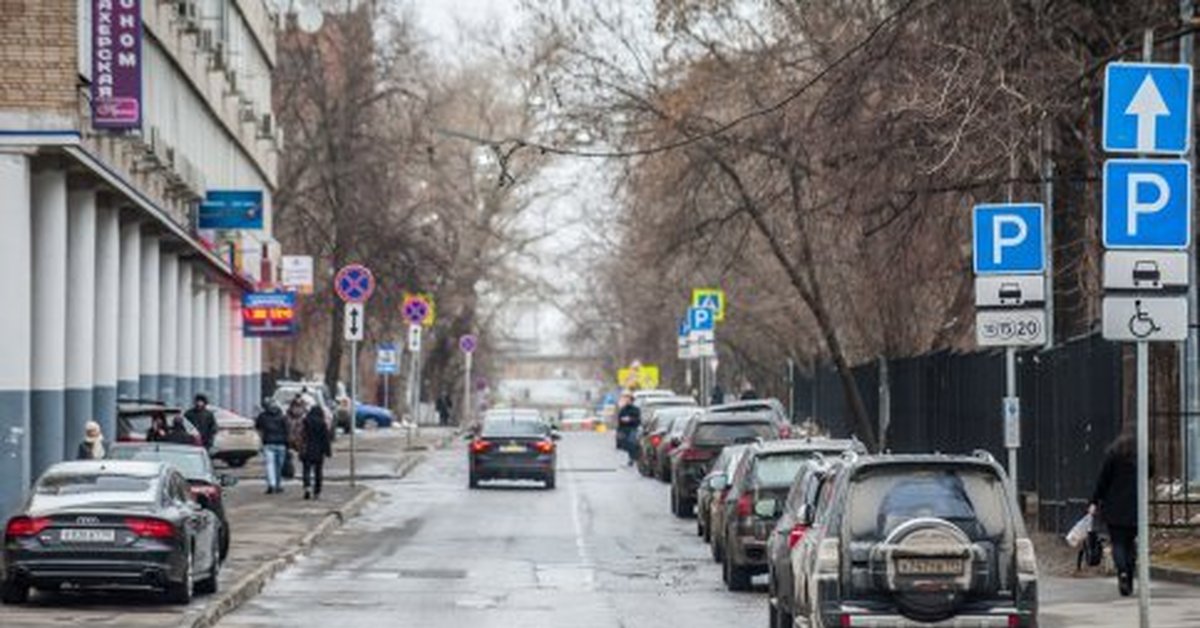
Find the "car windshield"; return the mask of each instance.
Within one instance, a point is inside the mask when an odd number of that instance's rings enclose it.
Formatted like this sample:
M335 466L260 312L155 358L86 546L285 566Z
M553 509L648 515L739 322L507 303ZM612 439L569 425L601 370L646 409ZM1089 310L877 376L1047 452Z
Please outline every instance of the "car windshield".
M996 537L1005 533L1006 525L1005 493L1002 481L991 470L974 468L939 468L935 469L904 467L868 471L865 475L855 479L849 499L848 515L851 535L856 539L882 540L899 525L912 519L929 517L943 519L957 526L973 540Z
M547 432L546 426L538 421L523 419L496 418L492 419L485 419L481 433L483 437L536 437L544 436Z
M174 465L186 477L190 479L202 478L208 476L210 471L206 455L197 447L194 452L174 448L162 449L152 446L143 447L115 447L110 450L110 457L118 460L161 461Z
M774 434L774 427L768 422L752 422L742 421L734 423L717 423L709 422L703 423L697 427L694 437L694 444L703 446L724 445L741 442L749 442L761 438L771 438Z
M756 462L754 472L755 483L759 486L770 487L779 487L790 486L794 481L806 462L814 457L817 452L813 451L799 451L760 456Z
M122 417L127 424L131 432L144 434L149 431L152 420L152 415L133 415ZM168 426L173 422L173 417L178 415L178 413L167 413L164 415Z

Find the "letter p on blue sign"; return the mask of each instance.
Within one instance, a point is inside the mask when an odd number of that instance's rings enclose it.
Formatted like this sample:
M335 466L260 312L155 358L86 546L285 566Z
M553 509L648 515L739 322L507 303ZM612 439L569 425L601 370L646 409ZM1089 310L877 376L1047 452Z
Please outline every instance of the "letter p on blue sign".
M1044 205L1027 203L1023 204L996 204L975 206L973 214L974 269L976 274L1034 274L1043 272L1045 260Z

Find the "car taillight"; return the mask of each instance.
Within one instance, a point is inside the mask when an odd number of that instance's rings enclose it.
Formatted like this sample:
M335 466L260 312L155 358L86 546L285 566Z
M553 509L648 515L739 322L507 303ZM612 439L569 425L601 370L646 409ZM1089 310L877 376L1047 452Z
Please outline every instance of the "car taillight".
M197 484L189 487L192 495L197 497L202 495L210 499L215 499L220 497L221 492L219 488L215 486L203 484Z
M800 524L795 524L789 533L788 538L788 545L789 549L794 548L804 537L808 529L807 526Z
M174 526L169 522L157 519L145 518L127 518L125 521L126 526L131 532L140 537L151 538L170 538L174 536L175 532Z
M849 628L853 626L853 616L848 614L843 614L840 618L839 623L842 628Z
M736 504L736 510L738 517L745 518L751 516L752 511L753 509L752 498L751 494L747 493L740 496Z
M548 454L554 452L555 446L552 441L538 441L534 446L536 451L543 454Z
M655 434L650 436L650 442L653 447L657 448L661 444L662 440L662 435Z
M1008 618L1008 628L1021 628L1021 619L1019 615L1010 615Z
M791 436L791 425L782 425L779 430L779 435L781 439L789 439Z
M12 538L34 536L38 534L51 524L50 518L33 518L25 516L19 516L11 519L7 523L5 535Z
M484 453L488 451L492 447L492 443L488 441L479 439L481 440L473 440L470 445L470 451L475 454Z
M817 548L815 571L816 575L836 575L840 569L840 544L837 538L826 538L821 541Z

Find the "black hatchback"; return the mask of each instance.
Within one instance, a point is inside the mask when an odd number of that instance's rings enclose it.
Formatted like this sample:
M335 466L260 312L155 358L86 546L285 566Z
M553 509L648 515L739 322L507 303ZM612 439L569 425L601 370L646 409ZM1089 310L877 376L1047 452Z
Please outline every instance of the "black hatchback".
M480 482L488 480L533 480L543 482L546 488L554 489L556 481L556 442L561 436L542 420L514 413L496 415L485 416L481 426L468 445L469 467L469 488L477 488Z

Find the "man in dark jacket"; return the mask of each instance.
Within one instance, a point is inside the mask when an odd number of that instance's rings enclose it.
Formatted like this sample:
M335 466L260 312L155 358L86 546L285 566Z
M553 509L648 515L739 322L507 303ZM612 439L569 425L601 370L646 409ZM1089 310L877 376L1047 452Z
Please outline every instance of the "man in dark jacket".
M450 421L453 403L449 394L444 391L436 400L435 406L439 419L439 424L443 426L448 425Z
M194 405L184 415L199 431L204 448L210 451L213 446L218 427L215 417L212 411L208 409L208 398L203 394L197 394L194 399Z
M634 404L632 396L628 393L623 393L620 399L621 404L617 417L618 438L628 456L628 467L635 464L638 454L637 431L641 423L641 417L640 408Z
M266 467L267 483L267 494L279 493L283 492L282 481L283 466L287 455L288 435L288 428L287 421L279 407L274 401L268 399L264 404L264 409L256 419L255 425L263 443L264 463Z
M1132 594L1136 562L1137 512L1137 465L1136 442L1131 430L1127 429L1109 446L1088 510L1094 516L1098 515L1107 525L1112 545L1112 555L1118 578L1119 591L1122 596L1128 596ZM1151 462L1151 476L1153 476L1153 462Z
M304 499L319 499L322 488L324 460L332 456L331 445L331 434L323 413L314 401L304 420L303 427L303 444L299 455L303 468L302 475L304 490Z

